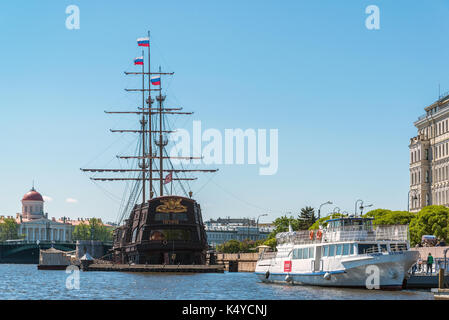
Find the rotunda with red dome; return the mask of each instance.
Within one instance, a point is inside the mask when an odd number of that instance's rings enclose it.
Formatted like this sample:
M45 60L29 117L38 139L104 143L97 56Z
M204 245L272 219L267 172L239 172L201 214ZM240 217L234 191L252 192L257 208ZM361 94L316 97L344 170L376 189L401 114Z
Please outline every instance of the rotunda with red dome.
M29 220L39 219L44 217L44 200L41 194L34 189L34 186L30 191L23 196L22 201L22 217Z

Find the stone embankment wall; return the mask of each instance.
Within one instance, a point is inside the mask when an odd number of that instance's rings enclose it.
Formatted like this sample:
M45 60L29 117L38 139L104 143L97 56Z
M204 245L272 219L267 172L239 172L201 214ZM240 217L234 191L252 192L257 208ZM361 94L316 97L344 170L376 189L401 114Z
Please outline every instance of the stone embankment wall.
M411 250L419 251L421 256L422 261L423 260L426 260L427 257L430 252L434 258L444 258L444 250L448 248L449 248L448 246L444 246L446 247L425 247L411 248ZM449 249L446 256L448 259L449 257Z
M92 257L96 259L101 258L104 254L105 251L104 248L103 242L99 241L91 240L78 240L76 243L76 258L79 259L87 253L89 253Z
M216 260L217 264L222 264L226 266L226 271L251 272L255 271L256 264L259 257L259 253L242 253L230 254L216 253ZM231 270L229 269L231 264Z

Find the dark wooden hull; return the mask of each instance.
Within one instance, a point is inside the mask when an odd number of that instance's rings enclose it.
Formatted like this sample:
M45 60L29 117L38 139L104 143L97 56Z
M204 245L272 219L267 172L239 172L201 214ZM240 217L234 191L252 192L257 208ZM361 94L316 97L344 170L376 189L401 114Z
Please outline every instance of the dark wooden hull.
M139 265L117 264L92 264L82 271L107 271L130 272L137 272L160 273L224 273L225 269L225 265Z
M69 266L67 265L38 265L37 268L39 270L67 270L65 269Z
M152 199L144 204L136 205L124 225L115 230L113 251L115 263L124 264L179 265L206 265L206 253L208 248L206 234L199 205L195 200L177 196L166 196Z

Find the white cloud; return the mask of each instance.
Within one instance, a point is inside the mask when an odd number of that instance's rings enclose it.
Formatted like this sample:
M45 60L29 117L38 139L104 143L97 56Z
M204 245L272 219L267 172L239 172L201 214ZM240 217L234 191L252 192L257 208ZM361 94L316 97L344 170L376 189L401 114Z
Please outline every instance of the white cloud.
M53 200L53 198L48 196L45 196L44 194L43 198L45 202L52 202Z
M79 201L77 199L71 198L67 198L65 201L68 203L76 203Z

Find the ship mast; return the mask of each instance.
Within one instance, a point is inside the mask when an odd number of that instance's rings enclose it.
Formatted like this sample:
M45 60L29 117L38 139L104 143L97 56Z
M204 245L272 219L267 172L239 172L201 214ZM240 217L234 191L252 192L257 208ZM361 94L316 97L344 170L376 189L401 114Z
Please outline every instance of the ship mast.
M152 114L151 109L152 105L151 90L148 90L148 124L149 130L148 130L149 152L149 156L150 154L149 163L149 199L153 199L153 182L152 184L153 177L152 170L153 166L153 162L152 155L153 157L152 144ZM148 88L151 88L151 75L150 77L151 69L151 57L150 53L151 51L151 47L149 44L148 49ZM148 31L148 39L150 43L150 37L150 31Z
M162 78L159 83L159 95L157 99L159 104L159 140L158 142L160 159L159 170L160 174L159 172L160 177L163 177L163 148L167 145L167 141L163 141L162 128L163 124L162 103L165 99L166 98L162 96ZM160 181L160 196L163 196L163 190L164 182L161 178ZM159 65L159 73L161 72L161 68Z
M139 133L141 136L141 150L140 155L116 156L120 159L137 159L139 168L119 169L90 169L82 168L82 172L100 172L124 173L128 172L141 173L140 177L117 178L113 177L91 177L90 179L94 181L129 181L142 182L142 203L146 203L146 185L147 179L149 188L148 192L150 201L154 196L153 181L159 181L159 192L158 196L164 196L164 173L175 173L176 177L172 177L171 181L187 181L196 180L196 178L186 177L182 178L178 176L178 173L196 172L215 172L219 169L208 169L210 170L198 169L193 170L185 169L173 169L172 164L170 168L164 169L164 160L177 159L187 160L200 159L202 157L188 157L164 155L164 149L168 143L168 139L164 139L164 134L175 132L170 130L164 130L164 115L190 115L194 113L190 112L181 112L182 108L165 108L163 104L165 100L166 96L162 94L162 76L170 76L174 74L173 72L162 72L160 65L158 72L151 72L150 32L148 32L148 38L139 38L144 40L148 44L143 46L148 47L148 72L145 71L145 65L142 64L142 72L125 72L125 75L142 75L142 89L124 89L128 92L142 92L142 107L138 107L136 111L104 111L108 114L120 114L122 115L133 114L140 116L140 130L129 129L113 130L109 130L112 132L125 133ZM157 108L153 108L153 102L151 92L157 91L156 98L158 104ZM152 76L158 76L160 79L157 85L152 84ZM153 149L153 142L159 148L156 154ZM145 79L146 75L148 78L148 88L145 87L146 83ZM153 118L157 115L159 121L155 122ZM158 160L158 168L155 167L157 158ZM160 136L153 141L155 135ZM143 58L144 51L141 52Z
M145 155L146 157L145 150L145 132L146 124L145 115L146 114L142 113L141 125L142 131L142 156L143 158L141 163L142 175L142 202L145 203L146 201L145 196L146 198L146 192L145 188L146 184L146 162ZM142 63L142 108L145 108L145 76L144 63ZM144 56L144 52L142 49L142 57ZM151 118L151 112L150 114L150 120ZM151 189L151 184L150 186L150 191ZM151 141L150 139L149 142Z

